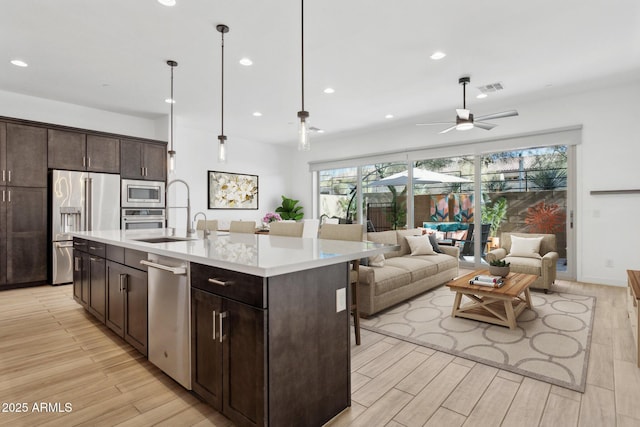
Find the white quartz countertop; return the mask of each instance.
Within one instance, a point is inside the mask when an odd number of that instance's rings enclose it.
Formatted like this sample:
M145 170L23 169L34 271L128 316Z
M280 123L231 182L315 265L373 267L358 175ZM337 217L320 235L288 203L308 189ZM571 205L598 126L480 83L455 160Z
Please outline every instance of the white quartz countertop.
M165 256L263 277L269 277L348 261L397 250L397 246L365 242L331 240L312 238L302 238L238 233L214 232L204 240L201 230L193 239L160 243L151 243L139 241L143 239L170 236L168 228L162 230L139 230L127 231L121 230L74 232L74 236L108 244ZM185 238L185 233L178 230L175 236Z

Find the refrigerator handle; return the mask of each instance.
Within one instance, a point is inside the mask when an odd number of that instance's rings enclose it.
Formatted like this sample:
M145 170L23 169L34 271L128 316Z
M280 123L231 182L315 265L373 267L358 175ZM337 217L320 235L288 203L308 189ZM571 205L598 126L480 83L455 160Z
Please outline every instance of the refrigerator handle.
M92 210L93 206L93 199L92 201L93 196L92 192L93 180L92 178L87 178L87 182L86 189L87 187L86 209L87 231L92 231L92 218L93 214Z

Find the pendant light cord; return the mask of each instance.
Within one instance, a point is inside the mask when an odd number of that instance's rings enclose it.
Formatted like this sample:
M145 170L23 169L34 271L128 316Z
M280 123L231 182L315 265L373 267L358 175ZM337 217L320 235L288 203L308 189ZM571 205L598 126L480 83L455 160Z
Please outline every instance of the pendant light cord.
M302 106L301 110L303 111L305 110L304 105L304 0L301 0L301 77L302 91L301 89L302 97Z
M174 65L171 65L171 87L170 100L171 98L170 107L170 131L171 147L171 151L173 151L174 145L174 114L173 112L175 100L174 99Z
M221 32L221 135L224 135L224 32Z

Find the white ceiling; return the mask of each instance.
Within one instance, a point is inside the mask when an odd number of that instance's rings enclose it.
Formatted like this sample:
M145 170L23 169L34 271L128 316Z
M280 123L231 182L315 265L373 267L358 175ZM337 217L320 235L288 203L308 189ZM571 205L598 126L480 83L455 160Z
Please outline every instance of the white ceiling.
M462 92L456 80L463 75L472 76L466 102L476 116L495 112L494 107L518 108L518 100L575 90L612 81L636 78L640 71L640 2L636 0L555 0L519 1L508 0L458 1L306 0L305 5L305 105L314 126L327 130L319 139L345 132L392 124L455 119L454 108L461 108ZM220 133L220 36L214 26L222 22L231 28L225 39L225 132L231 141L234 137L260 142L291 143L296 137L296 113L300 108L300 0L177 0L176 7L164 7L155 0L2 0L0 19L0 89L147 118L167 116L170 76L167 58L179 62L174 74L175 113L181 125ZM506 89L484 100L476 99L478 86L501 81ZM8 62L17 57L29 63L29 68L17 68ZM254 65L246 68L237 62L243 55L252 58ZM438 62L428 58L437 49L448 54ZM334 87L335 94L323 94L324 87ZM424 132L438 132L439 128L424 127ZM252 117L253 111L262 111L263 117ZM393 114L396 119L384 120L385 114Z

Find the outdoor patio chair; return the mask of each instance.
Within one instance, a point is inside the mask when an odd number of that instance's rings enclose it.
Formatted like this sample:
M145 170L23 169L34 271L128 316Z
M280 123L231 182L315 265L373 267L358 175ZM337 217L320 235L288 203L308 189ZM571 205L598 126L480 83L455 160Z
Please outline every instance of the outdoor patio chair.
M474 242L476 235L474 228L474 224L470 222L467 232L466 237L464 240L452 238L452 246L459 246L459 242L462 245L460 252L460 257L470 256L474 256ZM481 229L481 252L484 257L487 244L489 239L490 229L491 224L482 224Z

